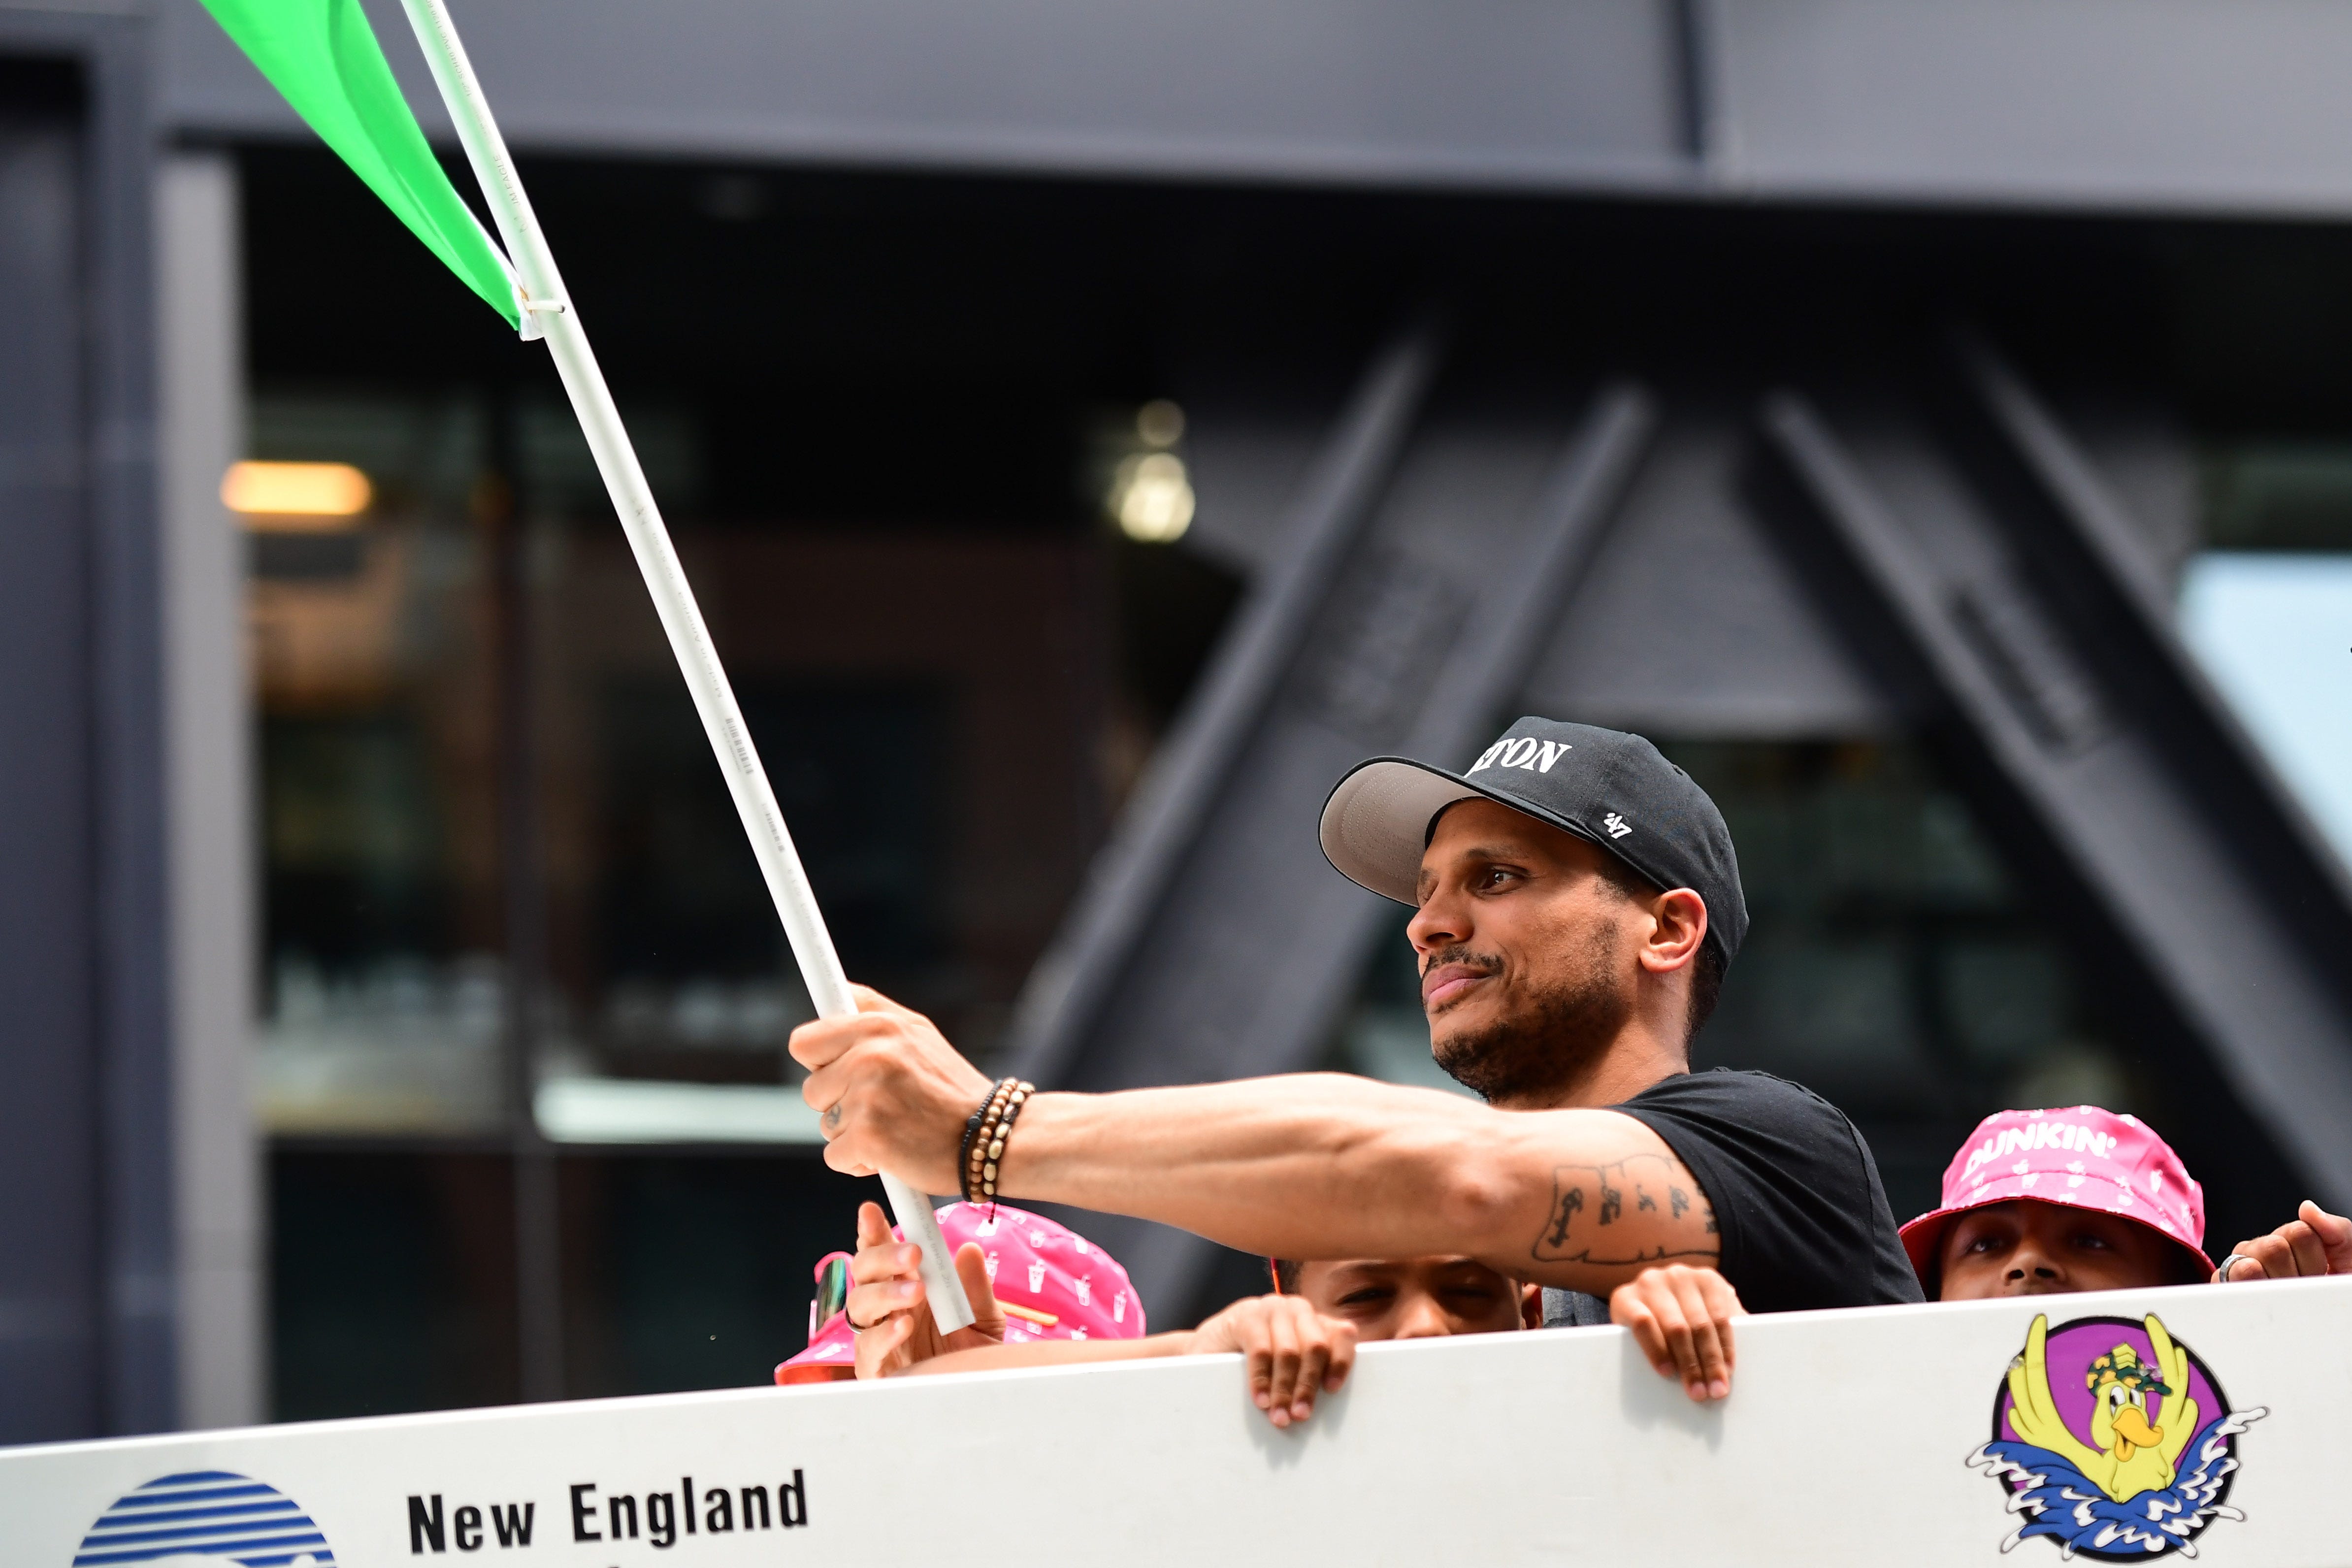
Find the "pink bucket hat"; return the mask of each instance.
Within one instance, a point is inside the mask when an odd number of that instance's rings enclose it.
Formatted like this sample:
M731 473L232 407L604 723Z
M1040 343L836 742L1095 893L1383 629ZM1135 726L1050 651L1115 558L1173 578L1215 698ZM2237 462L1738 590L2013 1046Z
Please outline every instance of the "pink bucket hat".
M1132 1339L1145 1334L1145 1312L1123 1267L1099 1247L1052 1220L1003 1204L978 1206L958 1202L938 1209L937 1216L951 1254L969 1242L982 1247L993 1292L1006 1310L1006 1341ZM844 1310L820 1325L808 1348L774 1369L778 1384L822 1380L837 1368L845 1374L854 1363L854 1339ZM820 1275L829 1258L847 1255L835 1253L815 1265Z
M2001 1112L1984 1118L1944 1173L1940 1207L1901 1226L1900 1236L1922 1284L1932 1289L1946 1229L1958 1214L1981 1205L2021 1199L2091 1207L2136 1221L2169 1238L2197 1260L2207 1277L2215 1266L2201 1249L2206 1217L2201 1190L2164 1140L2136 1118L2086 1106Z

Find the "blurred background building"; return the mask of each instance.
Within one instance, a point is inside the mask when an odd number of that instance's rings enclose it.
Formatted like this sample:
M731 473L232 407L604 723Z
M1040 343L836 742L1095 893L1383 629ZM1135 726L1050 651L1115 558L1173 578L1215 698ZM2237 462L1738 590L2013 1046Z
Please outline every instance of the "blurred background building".
M2315 1196L2352 1200L2352 909L2342 858L2352 843L2352 127L2340 108L2352 16L2286 3L1881 5L1833 0L1132 7L594 2L458 15L647 465L851 972L929 1011L975 1057L1060 1087L1110 1087L1318 1067L1433 1082L1401 915L1322 866L1313 818L1341 767L1377 751L1465 759L1521 710L1640 729L1714 792L1733 825L1756 923L1698 1058L1800 1079L1846 1106L1871 1138L1899 1218L1930 1205L1943 1161L1989 1110L2090 1100L2147 1115L2203 1177L2222 1244ZM782 1042L809 1009L706 745L544 354L513 341L299 125L192 0L136 11L0 0L0 1440L755 1383L802 1342L808 1273L871 1186L824 1172ZM1149 1226L1080 1217L1134 1268L1157 1323L1182 1323L1254 1284L1253 1262ZM369 7L429 132L446 129L397 7Z

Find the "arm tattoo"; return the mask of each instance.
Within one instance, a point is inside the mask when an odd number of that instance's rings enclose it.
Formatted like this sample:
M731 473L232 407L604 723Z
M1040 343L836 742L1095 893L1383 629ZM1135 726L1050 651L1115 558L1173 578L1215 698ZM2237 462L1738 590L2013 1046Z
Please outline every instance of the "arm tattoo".
M1575 1262L1608 1266L1644 1264L1676 1258L1718 1258L1717 1216L1703 1192L1696 1191L1678 1161L1659 1154L1639 1154L1605 1166L1563 1165L1556 1167L1554 1199L1531 1252L1537 1260ZM1670 1218L1646 1222L1653 1247L1619 1237L1615 1231L1626 1219L1625 1198L1631 1189L1633 1214L1658 1214L1662 1201ZM1695 1226L1683 1221L1695 1210L1702 1224Z

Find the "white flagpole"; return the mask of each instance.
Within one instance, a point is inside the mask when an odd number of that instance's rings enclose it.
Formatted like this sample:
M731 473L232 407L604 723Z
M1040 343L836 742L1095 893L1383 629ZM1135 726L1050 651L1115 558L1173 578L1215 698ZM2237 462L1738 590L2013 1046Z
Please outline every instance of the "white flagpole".
M531 208L443 0L404 0L404 5L489 206L520 285L527 338L534 321L545 337L719 763L817 1012L825 1018L855 1015L856 1001L669 536ZM928 1198L887 1172L881 1176L894 1213L907 1237L919 1246L928 1301L942 1334L974 1321Z

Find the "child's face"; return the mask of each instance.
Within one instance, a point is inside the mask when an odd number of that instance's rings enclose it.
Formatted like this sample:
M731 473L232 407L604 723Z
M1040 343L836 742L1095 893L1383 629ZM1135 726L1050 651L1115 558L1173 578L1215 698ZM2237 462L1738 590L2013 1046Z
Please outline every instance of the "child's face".
M1309 1261L1300 1269L1298 1292L1319 1313L1355 1323L1362 1342L1490 1332L1528 1326L1528 1302L1540 1302L1539 1293L1467 1257L1434 1257L1403 1260Z
M2182 1282L2178 1250L2147 1226L2104 1212L2021 1198L1969 1211L1954 1220L1943 1239L1939 1299L1944 1301L2172 1285Z

